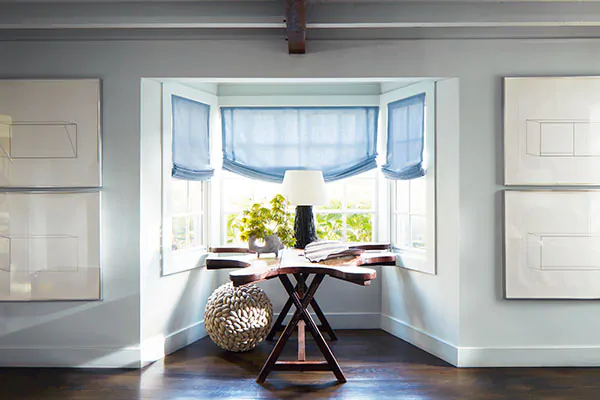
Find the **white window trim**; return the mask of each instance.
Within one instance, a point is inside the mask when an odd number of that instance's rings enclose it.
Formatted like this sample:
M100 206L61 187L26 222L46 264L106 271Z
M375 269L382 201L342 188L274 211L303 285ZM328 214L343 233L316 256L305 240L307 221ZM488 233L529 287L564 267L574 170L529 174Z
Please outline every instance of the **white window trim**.
M424 168L428 171L425 176L426 182L426 241L427 245L425 250L402 248L394 246L393 239L397 226L395 209L396 201L396 181L388 180L387 190L389 221L386 225L387 234L395 251L401 255L397 266L430 274L436 274L436 180L435 157L435 134L436 130L435 109L435 82L421 82L382 94L380 106L381 113L380 124L380 155L385 159L387 139L387 107L389 103L422 93L426 93L426 120Z
M203 190L202 206L203 214L201 230L205 245L191 249L172 250L172 217L176 214L171 211L173 207L171 203L173 182L172 169L172 94L209 105L211 122L210 127L211 146L215 135L215 115L218 105L217 96L173 82L164 82L162 86L162 214L161 237L161 252L162 272L163 276L180 272L203 266L202 256L206 254L211 240L211 210L213 201L209 201L211 194L211 184L207 181L202 182ZM214 159L214 153L211 149L211 164Z

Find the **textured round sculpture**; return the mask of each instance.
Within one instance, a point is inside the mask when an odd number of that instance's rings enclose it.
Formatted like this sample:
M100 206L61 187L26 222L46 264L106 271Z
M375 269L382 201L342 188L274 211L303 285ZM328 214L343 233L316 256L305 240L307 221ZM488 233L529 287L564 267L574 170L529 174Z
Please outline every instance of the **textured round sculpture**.
M220 347L228 351L239 352L251 350L264 340L270 329L272 318L272 304L264 291L254 284L234 288L230 282L216 289L209 298L205 311L205 327L211 339Z

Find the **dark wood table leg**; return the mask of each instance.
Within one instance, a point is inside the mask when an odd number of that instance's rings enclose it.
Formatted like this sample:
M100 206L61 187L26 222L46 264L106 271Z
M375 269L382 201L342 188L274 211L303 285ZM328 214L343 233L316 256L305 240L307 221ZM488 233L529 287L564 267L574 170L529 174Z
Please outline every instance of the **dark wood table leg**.
M282 309L277 319L274 323L265 340L272 341L278 331L282 331L286 328L283 324L285 318L289 312L293 303L291 297L289 297Z
M305 346L305 323L301 318L298 322L298 361L306 361ZM305 274L297 274L298 283L296 293L300 299L304 299L305 285Z
M265 340L271 341L273 340L278 331L283 331L285 327L283 324L285 318L289 312L293 303L291 297L289 297L282 309L278 317L274 323ZM321 324L318 327L323 331L327 333L331 341L334 341L338 339L333 329L326 318L326 317L314 297L310 304ZM299 274L294 274L298 280ZM306 291L306 281L304 286ZM298 285L296 285L296 290L298 290Z
M316 274L311 283L310 286L301 299L293 285L286 275L280 275L279 278L296 307L296 311L263 366L257 379L257 383L264 383L268 375L272 371L303 371L307 370L314 371L329 371L333 372L339 383L345 383L346 379L338 363L310 314L308 308L317 290L325 275L321 274ZM304 360L292 361L277 361L294 329L301 320L305 322L326 361L308 361Z

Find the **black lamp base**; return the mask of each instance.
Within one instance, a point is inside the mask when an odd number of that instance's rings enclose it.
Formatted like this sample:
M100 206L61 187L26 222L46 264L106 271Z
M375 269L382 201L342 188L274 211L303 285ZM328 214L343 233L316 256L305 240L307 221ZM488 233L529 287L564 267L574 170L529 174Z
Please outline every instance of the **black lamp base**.
M302 205L298 205L296 208L294 227L295 233L296 243L294 247L298 249L304 249L306 245L317 240L312 206Z

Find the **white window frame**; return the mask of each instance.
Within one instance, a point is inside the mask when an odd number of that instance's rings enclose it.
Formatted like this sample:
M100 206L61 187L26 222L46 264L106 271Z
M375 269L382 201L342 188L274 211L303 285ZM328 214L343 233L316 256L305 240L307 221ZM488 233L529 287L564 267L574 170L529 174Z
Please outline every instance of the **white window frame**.
M372 237L371 241L375 242L379 240L379 220L378 216L379 194L379 189L378 191L380 174L378 170L372 170L367 173L372 173L372 177L361 176L362 174L348 178L348 180L355 179L371 181L374 185L373 207L366 209L348 208L347 203L347 198L348 182L344 182L345 179L331 183L343 183L343 192L341 209L321 209L317 207L314 207L315 218L319 214L342 214L342 222L344 227L342 241L347 241L347 226L348 228L347 218L349 215L360 214L369 214L373 216L372 223Z
M212 145L215 132L214 118L218 104L216 96L206 92L194 89L190 87L172 82L162 82L162 211L161 244L162 275L165 276L203 266L202 257L207 253L211 237L210 223L211 205L212 201L209 201L211 190L210 183L206 181L201 182L202 188L202 203L200 208L202 213L201 232L203 243L198 247L176 250L172 249L173 234L172 229L172 218L181 214L173 212L174 207L172 203L173 184L175 179L172 174L172 95L178 96L202 103L210 106L210 129L209 133ZM211 149L211 164L213 160L213 153ZM188 185L188 204L189 202L189 183ZM192 215L198 213L186 213Z
M338 107L361 106L380 106L381 95L255 95L251 96L237 95L232 96L218 96L219 110L219 119L220 117L220 107ZM345 214L366 213L374 214L373 222L373 241L379 240L381 230L379 227L381 218L377 215L385 210L381 207L379 191L380 187L381 173L377 170L375 181L375 191L374 208L366 210L360 209L355 212L351 210L318 210L314 206L313 213L335 213L342 214L345 220ZM224 244L227 240L226 223L226 216L232 210L222 210L219 214L219 228L220 232L218 236ZM378 136L381 134L380 127ZM294 209L289 210L294 213ZM379 114L381 117L381 108Z
M421 82L382 94L380 107L381 113L381 129L380 154L386 155L387 139L387 116L388 104L400 100L425 92L425 130L424 167L427 171L425 176L426 194L425 221L426 227L426 249L420 249L401 247L395 244L397 229L396 199L397 187L397 181L388 179L389 219L390 223L388 232L394 251L401 255L397 266L430 274L436 274L436 181L435 158L435 82ZM410 188L407 197L410 199Z

